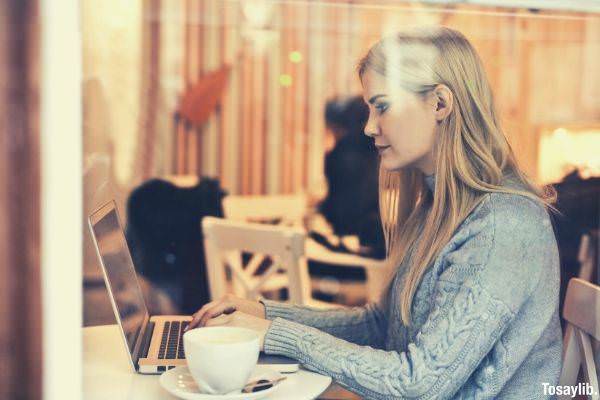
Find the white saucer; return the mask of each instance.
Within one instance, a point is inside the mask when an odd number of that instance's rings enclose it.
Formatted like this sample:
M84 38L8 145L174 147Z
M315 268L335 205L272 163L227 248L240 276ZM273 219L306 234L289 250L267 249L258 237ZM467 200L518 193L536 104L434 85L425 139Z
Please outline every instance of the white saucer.
M180 366L165 372L160 376L159 381L163 388L173 395L179 398L189 400L233 400L260 399L265 397L277 390L282 382L276 384L271 388L251 393L242 393L240 391L219 395L201 393L198 387L186 366ZM276 379L282 376L279 372L264 366L256 366L249 380L250 381L261 379Z

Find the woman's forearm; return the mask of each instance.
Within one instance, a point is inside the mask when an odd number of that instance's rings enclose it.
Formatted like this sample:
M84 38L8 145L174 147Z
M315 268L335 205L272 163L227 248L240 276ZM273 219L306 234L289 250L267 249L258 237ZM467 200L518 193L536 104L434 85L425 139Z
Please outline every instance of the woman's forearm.
M377 348L383 348L386 329L386 320L376 304L370 304L363 307L347 308L319 309L301 306L296 306L284 303L266 300L261 301L265 305L266 319L273 320L278 317L315 328L341 339L360 345L367 345Z

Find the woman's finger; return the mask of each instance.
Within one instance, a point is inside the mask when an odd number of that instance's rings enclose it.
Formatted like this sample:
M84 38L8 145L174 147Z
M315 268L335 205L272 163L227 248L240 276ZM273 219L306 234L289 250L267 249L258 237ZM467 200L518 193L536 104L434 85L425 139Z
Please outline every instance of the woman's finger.
M222 314L219 316L211 319L207 321L205 326L207 327L220 326L224 326L228 325L231 321L233 316L229 315Z
M219 316L223 314L230 314L236 310L236 308L234 304L230 302L223 302L216 305L205 312L200 319L199 326L205 326L208 321Z
M222 300L216 300L205 304L202 308L201 306L200 310L193 314L193 318L192 320L186 328L186 330L192 329L196 327L199 323L203 315L210 309L218 304Z

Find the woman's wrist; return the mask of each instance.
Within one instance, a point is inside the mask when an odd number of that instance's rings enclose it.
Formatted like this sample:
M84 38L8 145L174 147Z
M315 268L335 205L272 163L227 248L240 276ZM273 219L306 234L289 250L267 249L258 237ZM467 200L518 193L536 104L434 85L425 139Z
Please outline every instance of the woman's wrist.
M262 302L264 301L260 300L258 302L258 309L259 317L263 319L267 319L267 306Z
M258 312L260 318L267 319L266 316L266 306L265 304L262 300L258 300L257 312Z

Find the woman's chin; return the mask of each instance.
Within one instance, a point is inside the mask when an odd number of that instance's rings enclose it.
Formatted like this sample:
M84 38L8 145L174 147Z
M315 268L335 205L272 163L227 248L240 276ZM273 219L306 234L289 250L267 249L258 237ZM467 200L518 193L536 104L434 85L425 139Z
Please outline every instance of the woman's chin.
M387 171L389 172L393 172L398 171L405 167L406 167L406 163L402 162L399 160L395 159L395 160L390 157L389 158L383 157L382 156L380 165Z

